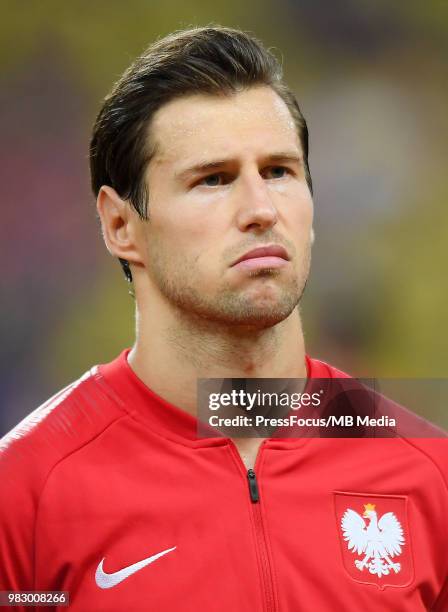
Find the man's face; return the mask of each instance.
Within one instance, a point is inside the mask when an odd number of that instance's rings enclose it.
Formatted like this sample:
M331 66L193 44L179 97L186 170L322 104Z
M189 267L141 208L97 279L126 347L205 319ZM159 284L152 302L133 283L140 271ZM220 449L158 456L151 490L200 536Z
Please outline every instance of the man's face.
M149 188L149 222L143 222L142 230L145 246L143 257L151 291L157 291L173 306L190 315L195 315L216 322L262 329L277 324L288 316L300 300L309 271L313 210L312 198L305 179L302 150L295 125L286 105L270 87L259 86L228 96L190 95L170 102L157 111L151 125L151 139L156 145L156 152L148 167L146 178ZM278 247L270 251L255 253L244 262L234 263L243 256L258 247Z

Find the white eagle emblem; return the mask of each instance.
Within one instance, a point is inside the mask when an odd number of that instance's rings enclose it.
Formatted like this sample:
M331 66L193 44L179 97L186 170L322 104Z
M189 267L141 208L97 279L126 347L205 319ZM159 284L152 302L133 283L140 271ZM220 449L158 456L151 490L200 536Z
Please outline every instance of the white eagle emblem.
M398 574L401 569L401 564L392 562L390 558L402 553L401 547L405 542L402 526L393 512L386 512L378 521L375 504L364 504L365 511L362 516L350 508L346 510L341 520L341 524L344 540L348 542L348 549L359 555L366 554L362 560L356 559L354 563L358 570L363 571L365 566L371 574L375 574L379 577L389 574L391 570ZM370 519L369 525L364 521L363 517Z

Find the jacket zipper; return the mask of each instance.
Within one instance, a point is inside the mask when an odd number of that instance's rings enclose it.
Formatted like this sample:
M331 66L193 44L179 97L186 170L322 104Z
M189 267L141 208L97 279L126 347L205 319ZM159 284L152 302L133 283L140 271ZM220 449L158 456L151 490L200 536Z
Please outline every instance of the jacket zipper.
M250 468L246 473L249 489L249 495L251 502L255 528L258 555L260 560L260 567L265 605L265 612L275 612L276 610L274 583L273 578L267 543L266 534L261 511L260 493L255 470ZM236 447L231 439L232 445L240 463L245 467ZM257 456L256 464L257 464L262 448L261 447Z
M248 480L249 484L250 497L252 502L254 503L259 502L259 494L258 485L257 483L255 471L253 469L249 469L247 473Z

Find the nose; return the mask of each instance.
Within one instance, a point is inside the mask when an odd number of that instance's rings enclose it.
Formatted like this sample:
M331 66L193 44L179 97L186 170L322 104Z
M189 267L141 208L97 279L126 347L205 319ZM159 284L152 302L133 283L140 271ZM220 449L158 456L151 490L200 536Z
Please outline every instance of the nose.
M252 230L259 231L264 231L271 228L276 224L278 219L277 210L272 201L270 193L265 181L257 171L248 176L244 177L241 181L237 196L237 224L239 229L244 232Z

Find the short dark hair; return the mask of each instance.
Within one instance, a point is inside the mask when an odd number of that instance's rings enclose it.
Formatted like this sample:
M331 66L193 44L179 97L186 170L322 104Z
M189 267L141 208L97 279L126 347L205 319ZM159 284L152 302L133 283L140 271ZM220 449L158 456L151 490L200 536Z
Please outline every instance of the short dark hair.
M114 188L122 199L128 200L142 219L148 219L148 190L145 180L145 170L154 153L154 146L148 137L150 122L155 112L166 103L185 94L201 93L213 95L231 94L256 85L269 85L283 100L289 109L297 128L304 155L304 163L307 183L312 193L312 183L308 161L308 128L295 97L282 80L282 68L276 57L253 36L240 30L217 26L194 28L175 32L153 43L123 74L106 97L95 121L90 146L90 168L92 189L96 198L102 185L108 185ZM132 275L127 260L119 259L127 279L132 282Z

